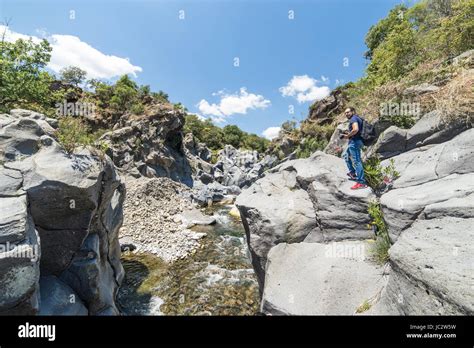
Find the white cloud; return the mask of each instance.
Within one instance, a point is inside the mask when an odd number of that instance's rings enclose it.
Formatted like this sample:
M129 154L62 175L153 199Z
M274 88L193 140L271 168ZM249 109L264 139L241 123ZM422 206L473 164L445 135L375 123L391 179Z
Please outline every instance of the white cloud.
M38 32L50 42L52 48L51 57L48 67L55 72L59 72L63 68L69 66L77 66L86 71L89 78L96 78L107 79L126 74L130 74L136 77L136 73L142 71L141 67L131 64L128 58L123 58L112 55L105 54L93 47L76 36L55 34L48 36L43 28ZM0 34L6 30L6 40L11 42L21 38L26 39L30 38L35 42L41 41L40 37L26 35L12 31L3 25L0 25Z
M238 93L231 94L221 91L212 94L212 95L221 97L219 103L209 103L207 100L203 99L196 105L201 113L205 115L211 115L214 121L219 122L225 121L226 117L236 114L246 114L248 110L255 109L264 109L271 105L271 101L266 99L261 95L257 95L252 93L248 93L245 87L241 87Z
M308 102L313 102L322 99L326 97L330 94L330 88L327 86L322 86L320 87L316 85L319 81L306 75L301 75L299 76L293 76L286 86L281 87L279 90L284 97L290 96L296 98L299 103ZM328 81L328 78L321 76L324 82Z
M262 134L263 136L268 139L271 140L277 137L278 137L281 127L270 127L266 129L262 132Z

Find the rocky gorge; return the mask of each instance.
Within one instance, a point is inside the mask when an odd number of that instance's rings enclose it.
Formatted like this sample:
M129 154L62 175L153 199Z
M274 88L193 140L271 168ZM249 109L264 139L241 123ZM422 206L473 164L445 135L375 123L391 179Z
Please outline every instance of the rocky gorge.
M319 124L335 123L335 130L325 149L313 152L308 158L297 158L290 139L279 139L284 156L225 146L215 155L191 133L184 133L185 111L168 103L151 103L142 114L124 113L99 139L104 151L86 145L68 152L57 136L58 120L33 111L18 109L0 115L0 315L118 315L122 314L251 315L346 315L359 314L426 315L431 314L472 315L474 311L473 265L474 245L474 131L471 117L446 118L442 106L427 110L406 130L383 120L375 120L378 139L364 151L366 160L377 155L383 168L393 164L399 175L382 190L351 190L340 150L345 146L338 135L348 126L337 117L346 101L340 92L335 92L314 105L306 122ZM375 203L380 207L390 243L388 262L375 262L372 251L378 237L372 228L373 218L368 212ZM412 90L430 93L439 89L425 87ZM472 67L463 72L472 83Z
M135 281L132 274L124 280L123 262L134 273L141 274L133 264L144 262L151 267L146 275L169 268L187 278L186 269L202 264L201 277L209 278L209 291L219 288L230 298L233 286L242 289L242 298L229 306L237 307L247 302L250 313L256 313L256 282L246 256L246 248L241 229L227 217L219 218L215 213L202 211L213 203L231 204L240 191L261 175L270 158L260 159L258 152L238 151L229 145L220 153L217 163L210 163L209 149L195 141L191 133L184 137L181 130L184 123L180 110L169 110L165 105L147 117L125 119L123 126L103 135L101 141L106 144L109 156L87 145L68 153L57 138L58 120L28 110L16 109L1 115L0 145L2 150L1 189L1 287L0 314L79 315L116 315L124 313L159 314L162 299L153 295L148 302L133 309L128 305L144 297L134 292L128 297ZM123 288L120 305L116 301L121 284ZM168 295L166 307L177 299ZM189 261L194 254L199 261ZM169 285L173 293L175 284ZM202 313L196 308L193 313Z

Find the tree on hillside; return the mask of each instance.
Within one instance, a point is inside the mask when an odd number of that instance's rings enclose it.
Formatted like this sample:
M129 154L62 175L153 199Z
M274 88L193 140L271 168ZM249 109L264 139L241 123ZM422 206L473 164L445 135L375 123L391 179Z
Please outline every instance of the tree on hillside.
M155 92L153 92L152 95L154 98L160 101L167 102L169 102L169 95L164 92L160 90L161 91Z
M60 71L60 80L65 83L70 84L77 86L84 82L87 75L87 72L83 70L78 67L72 66L68 66L70 67L62 68Z
M243 148L255 150L261 153L265 152L268 147L270 143L270 141L266 139L255 134L247 134L244 139L243 144Z
M137 103L138 92L138 88L137 84L128 77L128 75L122 75L113 87L113 94L110 100L110 105L113 110L117 112L124 112L131 109L133 105Z
M371 27L366 35L365 40L368 50L365 54L366 59L372 59L375 49L380 46L394 29L398 25L402 22L405 13L408 9L403 5L398 5L389 12L387 17L381 20L376 24Z
M203 135L201 141L205 143L210 149L214 150L218 150L222 149L224 144L223 137L223 133L221 128L214 126L212 127L205 127L203 130Z
M405 74L416 66L419 61L419 57L417 53L418 48L415 33L410 23L406 19L399 24L397 24L387 37L373 53L372 60L367 69L369 80L374 85L379 85L398 78Z
M205 126L204 122L200 120L197 116L192 114L188 114L187 116L186 114L184 129L184 133L191 133L200 141L202 140L203 136L203 131L205 127Z
M234 125L226 125L223 129L223 139L225 144L227 144L231 145L236 148L240 148L242 143L244 139L244 133L238 126Z
M55 94L50 91L50 85L53 79L51 75L44 71L43 69L49 62L51 55L51 46L46 40L36 43L31 40L26 40L20 39L14 42L7 42L3 34L0 44L0 108L5 111L15 107L22 107L44 112L49 108L53 107Z

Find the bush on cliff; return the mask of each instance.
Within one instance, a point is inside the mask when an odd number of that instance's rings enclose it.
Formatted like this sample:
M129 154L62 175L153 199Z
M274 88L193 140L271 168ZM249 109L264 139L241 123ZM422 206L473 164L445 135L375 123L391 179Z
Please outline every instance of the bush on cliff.
M58 141L69 154L73 153L75 149L82 146L89 147L96 151L98 155L102 155L107 149L106 144L98 141L103 132L104 131L92 132L88 126L78 118L69 116L60 118L58 123L58 127L56 134Z
M366 180L369 186L377 193L385 186L390 184L394 180L399 177L399 174L395 167L393 159L389 160L389 165L385 166L382 166L379 158L377 155L372 157L365 161L364 166L364 172Z
M0 41L0 111L5 112L14 108L23 108L50 114L54 114L54 105L63 98L63 91L52 91L50 87L54 79L50 74L43 70L49 62L52 48L46 40L36 43L31 40L26 40L20 39L14 42Z

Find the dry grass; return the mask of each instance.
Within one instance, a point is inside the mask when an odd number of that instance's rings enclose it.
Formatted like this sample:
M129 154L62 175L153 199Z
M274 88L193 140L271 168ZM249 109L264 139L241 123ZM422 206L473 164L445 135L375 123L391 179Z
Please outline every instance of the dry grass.
M426 62L419 65L401 80L389 82L372 90L365 90L363 86L358 90L349 91L350 97L350 105L354 106L359 114L364 116L367 120L372 122L379 118L382 103L418 103L420 107L420 113L422 115L435 109L440 109L444 114L454 118L461 117L466 117L472 119L472 102L473 98L472 69L468 70L446 64L446 62L441 60ZM422 84L423 83L431 84L440 87L439 91L415 95L404 95L404 91L409 87ZM342 113L336 117L336 123L344 121L344 116Z
M453 79L436 93L433 97L435 100L436 107L442 114L442 120L445 122L462 119L470 123L474 123L474 114L473 110L474 106L474 69L460 71Z

